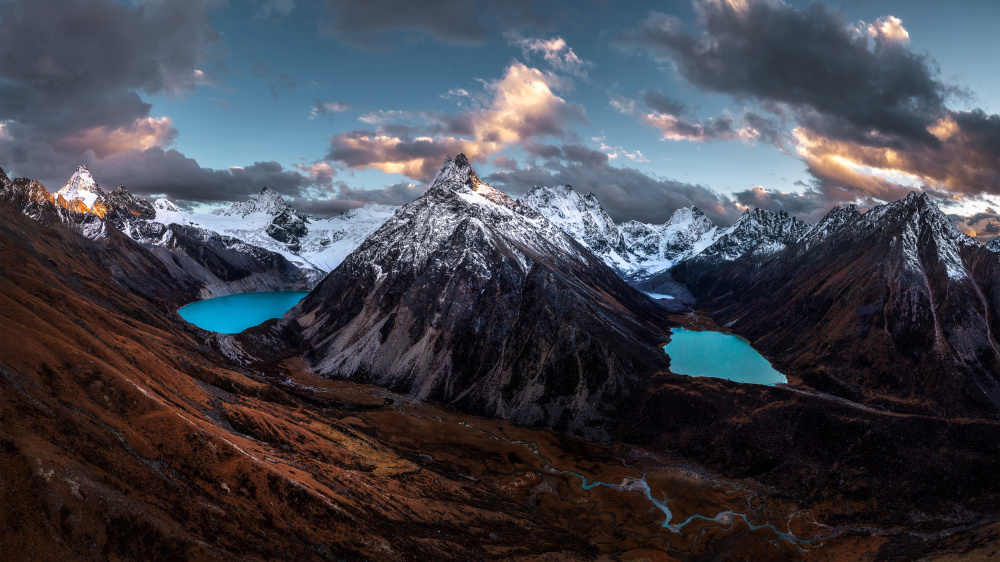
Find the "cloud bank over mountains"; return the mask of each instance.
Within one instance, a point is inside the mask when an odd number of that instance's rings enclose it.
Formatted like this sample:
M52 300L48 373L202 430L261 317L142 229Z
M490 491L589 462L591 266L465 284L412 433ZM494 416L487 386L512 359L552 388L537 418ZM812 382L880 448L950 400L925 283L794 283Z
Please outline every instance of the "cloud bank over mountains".
M434 97L398 105L357 103L337 92L319 90L300 118L329 125L331 131L312 157L292 163L267 158L223 169L208 168L174 146L182 132L171 115L154 112L153 98L182 101L204 88L230 92L234 53L216 24L231 6L218 0L116 2L111 0L0 0L0 166L51 181L67 176L78 163L87 164L102 181L125 184L136 193L167 196L184 204L219 203L247 197L265 184L319 213L335 213L368 202L403 203L416 197L447 155L463 152L488 171L490 181L517 196L535 184L565 184L596 193L616 220L662 221L677 207L696 204L718 222L732 222L747 206L780 209L815 220L836 204L874 205L920 188L963 217L955 220L969 234L990 235L1000 232L993 197L1000 197L1000 117L981 109L953 109L969 93L943 79L931 55L914 49L903 19L887 13L868 22L847 20L842 13L819 3L801 7L776 0L695 0L692 19L654 11L604 30L594 45L574 45L565 33L585 7L547 2L434 1L405 3L329 1L315 7L312 32L337 48L384 57L402 56L415 46L461 49L505 49L507 63L484 65L441 87ZM621 135L605 140L608 114L633 125L664 146L767 146L801 163L807 175L796 184L715 187L661 176L656 151L633 147ZM306 6L291 0L255 0L250 11L260 25L290 25ZM247 67L268 86L276 101L308 86L285 70L259 60ZM624 64L649 67L640 78L623 85L601 79L607 63L577 51L580 46L612 52ZM689 93L729 100L732 110L706 111ZM390 174L378 189L357 187L358 173L371 181L372 170ZM679 83L690 92L683 98L675 96Z

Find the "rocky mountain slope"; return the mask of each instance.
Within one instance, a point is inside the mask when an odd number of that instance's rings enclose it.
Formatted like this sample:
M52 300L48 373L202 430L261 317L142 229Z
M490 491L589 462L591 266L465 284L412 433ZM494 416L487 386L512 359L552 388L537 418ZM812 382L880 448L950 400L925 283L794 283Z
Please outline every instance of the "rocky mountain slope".
M196 291L190 298L204 298L249 291L311 288L318 280L318 275L303 271L286 260L281 255L193 226L167 225L154 221L159 210L146 200L132 195L122 185L110 192L103 191L85 167L81 167L60 192L53 196L37 181L20 178L12 180L0 169L0 199L43 225L64 224L90 239L120 246L128 246L122 235L155 255L178 284Z
M788 375L803 384L853 400L901 411L997 416L1000 411L1000 346L996 336L1000 325L1000 259L960 232L926 196L912 194L904 200L876 207L862 214L855 209L834 209L799 242L790 244L782 251L751 254L731 262L692 260L681 264L670 273L679 281L685 283L719 322L748 337Z
M370 237L287 316L301 330L312 366L324 375L375 383L413 396L456 404L472 412L493 415L525 424L553 427L591 436L607 436L607 426L642 388L649 373L666 367L666 357L658 346L668 338L664 310L630 287L590 251L529 206L521 204L479 180L462 154L453 161L449 158L424 195L402 209Z

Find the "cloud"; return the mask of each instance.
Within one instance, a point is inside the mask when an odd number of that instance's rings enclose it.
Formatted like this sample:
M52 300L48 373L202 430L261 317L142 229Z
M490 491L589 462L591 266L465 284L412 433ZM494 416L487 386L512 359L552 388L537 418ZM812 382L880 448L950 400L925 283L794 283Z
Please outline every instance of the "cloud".
M909 41L909 34L902 24L901 19L893 16L887 16L878 19L874 22L866 27L870 36L877 41L898 42L904 43Z
M670 112L660 112L659 110L645 111L640 110L636 101L622 96L616 96L611 99L610 105L621 113L634 117L641 123L659 130L663 140L709 142L716 140L733 140L754 141L758 136L758 130L749 126L740 126L732 115L722 115L703 121L687 119L679 114L684 113L684 107L660 94L647 92L642 96L648 106L650 99L656 107L670 110Z
M426 186L421 184L409 182L400 182L377 189L357 189L349 187L345 182L339 182L335 187L333 194L329 197L302 199L295 202L296 207L308 213L323 215L334 215L370 203L399 206L411 202L422 194Z
M52 144L56 150L72 155L81 154L88 150L93 151L98 158L135 149L143 150L155 147L163 148L171 144L178 133L168 117L156 118L148 117L138 120L129 126L110 130L106 127L98 127L74 132L56 139Z
M503 79L484 83L487 106L461 113L455 117L433 112L419 113L380 111L360 117L361 122L378 125L377 130L357 130L333 135L326 158L351 168L374 168L390 173L399 173L416 180L426 180L433 176L446 156L463 151L472 160L481 162L509 146L522 144L540 137L572 137L572 123L588 121L582 106L570 104L554 93L554 89L565 87L563 81L556 76L516 62L507 68ZM389 121L422 119L422 130Z
M190 0L182 2L146 2L136 5L104 0L5 0L0 5L0 25L5 30L0 36L0 122L18 122L22 131L29 128L35 137L52 139L76 132L102 127L112 130L130 126L149 115L150 105L141 98L140 93L179 95L191 91L199 84L211 80L207 64L224 51L219 35L210 25L207 12L213 0Z
M532 55L540 55L556 71L572 75L587 81L587 69L595 67L593 63L579 58L562 37L555 37L550 39L532 38L523 37L515 32L508 32L506 36L509 44L520 48L525 58L530 60Z
M913 53L900 38L905 32L898 18L883 18L864 31L845 23L840 16L817 2L804 11L779 1L754 1L704 0L696 3L697 20L704 33L690 33L675 16L654 13L641 23L638 30L622 40L626 45L648 51L659 60L669 61L688 82L706 90L785 104L799 123L837 139L858 141L868 139L872 130L879 132L878 142L886 146L904 143L920 143L936 147L937 139L926 130L942 113L949 90L936 77L936 69L927 56Z
M938 146L919 145L896 148L832 139L806 128L796 129L797 149L812 173L821 184L847 186L861 194L885 200L896 198L913 187L964 195L1000 194L1000 116L987 114L979 109L967 111L948 111L927 130L939 140Z
M348 111L351 107L346 104L341 102L322 102L321 100L317 99L314 106L311 109L308 119L313 120L322 116L324 117L328 117L332 120L331 114Z
M745 208L760 208L772 211L779 211L783 210L807 222L815 222L822 218L833 206L827 203L823 194L808 188L804 193L784 192L777 190L769 190L757 185L748 189L732 194L736 201Z
M985 242L1000 235L1000 215L992 208L988 208L983 212L966 217L954 215L950 215L950 218L956 222L956 226L961 232Z
M261 19L270 19L280 21L281 18L289 16L295 7L295 0L261 0L258 4L255 10L255 17Z
M329 176L301 172L283 168L277 161L257 162L251 165L220 170L201 167L196 161L174 150L164 150L159 147L143 150L132 150L111 155L105 158L98 158L92 153L87 153L82 160L102 185L124 184L131 192L152 197L167 197L182 204L223 202L243 200L267 186L289 196L296 196L308 189L329 185Z
M654 177L634 168L611 166L608 154L577 144L558 145L532 145L528 147L533 158L540 160L537 164L521 168L515 161L506 161L507 166L486 177L486 180L512 194L523 194L533 185L571 185L579 192L592 192L615 221L637 220L657 224L664 223L677 208L696 205L718 224L730 224L743 212L732 200L703 186Z
M451 89L446 92L446 93L439 96L444 99L455 98L469 98L471 97L468 91L461 88Z
M688 113L685 105L680 101L670 97L658 90L644 91L640 93L642 100L646 107L655 112L663 114L678 116Z
M612 160L623 157L631 161L640 163L649 162L648 158L639 150L629 151L622 146L612 146L605 143L605 137L595 137L590 139L599 143L599 148ZM557 153L552 154L557 156Z
M326 19L323 24L323 29L345 44L368 50L386 50L392 47L396 35L403 35L412 41L427 37L451 45L479 45L485 42L493 25L505 30L548 27L551 18L535 9L537 3L530 0L507 0L501 3L484 0L413 0L406 2L391 0L367 0L363 2L348 0L326 0Z
M839 14L817 2L802 10L778 0L702 0L695 2L698 31L691 32L674 16L654 13L641 22L636 31L620 38L622 46L647 52L660 62L669 63L684 79L702 90L725 94L753 106L740 119L762 139L800 157L815 180L801 202L790 198L794 195L768 192L762 204L781 206L811 201L823 208L842 203L870 205L903 197L912 189L922 189L942 199L1000 193L1000 117L980 110L958 111L947 108L947 101L964 92L942 81L934 61L910 48L909 34L899 18L889 15L870 22L845 22ZM656 94L642 96L647 106L669 117L642 117L647 124L658 127L665 137L697 138L706 129L691 128L679 120L683 110ZM746 202L762 193L743 192L736 196ZM715 123L721 133L730 134L726 122Z

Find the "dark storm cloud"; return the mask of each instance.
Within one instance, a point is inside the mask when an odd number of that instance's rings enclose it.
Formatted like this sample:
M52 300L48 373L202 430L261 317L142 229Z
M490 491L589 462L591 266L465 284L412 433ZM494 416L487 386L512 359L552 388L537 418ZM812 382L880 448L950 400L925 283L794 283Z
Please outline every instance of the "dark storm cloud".
M868 23L846 23L839 14L817 2L803 10L776 0L725 1L702 0L695 2L698 31L689 31L677 17L655 13L642 21L637 30L622 39L623 45L647 51L660 61L668 62L690 83L704 90L726 94L755 106L740 117L759 140L794 149L815 180L801 202L792 194L743 192L737 196L746 201L761 195L760 205L774 208L814 201L820 211L832 205L853 202L868 205L905 196L915 184L946 199L952 194L1000 194L1000 117L980 110L954 111L945 106L949 99L966 93L941 81L935 61L910 49L908 33L899 19L889 15ZM691 132L678 128L682 121L671 117L658 124L666 137L672 129L689 136ZM663 100L655 95L643 100L652 108Z
M753 141L757 139L757 131L737 121L732 115L724 114L705 120L690 119L683 115L686 111L684 106L658 92L643 92L642 97L645 110L641 109L637 101L623 96L612 97L611 105L620 112L636 119L641 123L658 129L663 139L679 141L710 142L717 140L736 140Z
M696 205L718 224L730 224L742 213L732 200L705 187L651 176L633 168L611 166L607 154L580 145L570 144L559 147L540 145L533 147L533 156L544 154L551 155L558 149L558 157L546 156L544 162L522 169L515 163L488 176L486 180L512 194L523 194L534 185L552 185L568 184L581 193L592 192L615 221L637 220L652 223L664 223L677 208Z
M392 46L395 33L401 32L417 38L428 36L444 43L456 45L478 45L485 41L492 26L499 26L502 30L547 27L550 21L548 16L535 9L537 2L530 0L508 0L502 3L483 0L413 0L406 2L391 0L327 0L327 19L323 25L325 30L347 44L370 50L385 50Z
M316 187L318 182L329 181L328 176L317 179L293 170L286 169L276 162L257 162L247 167L218 170L201 167L196 161L174 150L164 150L156 148L142 151L132 151L115 155L102 159L91 158L84 161L98 181L104 186L124 185L133 193L150 196L164 196L179 203L205 202L210 203L243 200L267 186L285 195L296 196L308 188Z
M340 163L346 167L359 169L374 168L390 173L402 173L410 177L421 179L433 177L445 157L463 151L472 143L458 139L432 139L425 137L412 138L408 136L410 130L407 126L398 126L390 132L383 128L379 132L362 130L357 130L333 135L330 140L331 144L325 156L326 160ZM386 136L396 133L405 133L404 137ZM406 131L399 131L404 127Z
M926 130L944 111L944 102L950 90L937 77L937 71L931 59L909 50L904 37L848 26L839 15L817 2L804 11L780 2L750 1L742 9L723 0L708 0L697 3L698 22L705 33L693 34L674 16L653 13L626 42L647 49L659 58L671 61L682 76L695 85L711 91L787 104L796 114L800 123L836 139L894 144L914 142L934 147L939 141ZM880 133L876 140L869 134L874 130Z
M772 211L778 211L782 210L807 222L816 222L834 206L827 203L823 194L813 189L808 189L803 193L788 193L775 190L769 190L756 186L733 194L736 201L749 208L760 208Z
M658 90L652 90L650 91L644 91L640 93L643 103L650 109L659 113L677 116L684 115L687 111L686 106L680 101L670 97Z
M218 35L210 25L206 13L211 0L184 0L126 5L108 0L0 0L0 26L4 31L0 36L0 121L11 120L49 137L100 126L114 128L128 125L148 115L150 107L138 94L178 93L188 91L209 78L203 65L221 48Z
M424 192L426 185L422 184L403 182L386 186L380 189L355 189L342 182L337 182L332 196L315 196L292 199L292 204L298 209L309 214L320 216L333 216L369 203L399 206L404 205L414 200Z

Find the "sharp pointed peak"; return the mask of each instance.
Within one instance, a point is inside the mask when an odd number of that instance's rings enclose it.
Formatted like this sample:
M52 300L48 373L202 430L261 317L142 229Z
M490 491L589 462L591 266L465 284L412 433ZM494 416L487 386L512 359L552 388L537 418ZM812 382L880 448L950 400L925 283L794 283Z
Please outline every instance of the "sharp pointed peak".
M452 183L453 188L457 184L472 187L473 180L478 178L472 169L468 159L464 153L459 153L453 158L450 156L446 157L442 166L431 182L430 187L434 187Z

